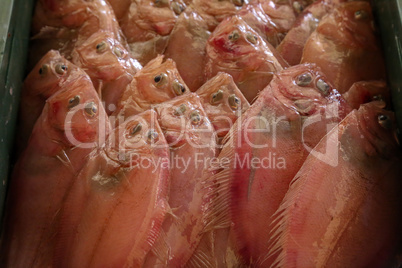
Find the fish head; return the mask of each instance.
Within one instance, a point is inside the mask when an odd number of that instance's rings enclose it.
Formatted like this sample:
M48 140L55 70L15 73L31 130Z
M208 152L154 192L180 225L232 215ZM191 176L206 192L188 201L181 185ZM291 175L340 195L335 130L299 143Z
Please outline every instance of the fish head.
M165 102L155 107L159 117L159 121L167 141L170 147L175 148L180 147L185 144L194 144L203 146L210 145L211 147L215 145L215 140L211 141L211 135L214 131L200 100L200 98L196 93L191 93L176 98L167 102Z
M33 96L42 95L46 99L52 95L64 83L68 80L77 79L77 75L79 76L83 76L86 74L76 66L61 56L59 52L54 50L51 50L45 54L45 55L36 65L26 78L25 82L25 88L29 88L29 92L26 93Z
M222 21L211 35L208 41L208 47L213 50L214 57L230 60L237 60L241 57L250 57L258 51L264 50L266 46L265 42L262 39L251 27L247 25L243 19L238 16L233 16Z
M216 131L218 137L223 138L228 132L239 116L245 112L250 106L247 100L235 84L231 75L221 72L212 78L199 89L196 92L201 99L202 104L205 111Z
M352 1L350 2L346 2L339 5L335 8L332 14L324 18L317 28L317 32L324 35L327 38L341 43L347 47L358 47L369 48L376 50L378 43L375 33L374 22L372 11L370 3L363 1Z
M163 61L163 56L159 56L148 63L141 71L136 74L132 83L135 83L136 91L136 101L140 103L145 103L149 105L156 104L169 100L177 96L180 96L189 93L190 91L180 75L173 60L169 59Z
M58 140L74 146L94 146L105 141L105 138L110 128L108 119L102 104L95 90L92 85L91 81L88 76L87 79L81 79L72 84L66 89L58 92L48 99L46 103L47 111L47 115L46 119L49 128L53 134L54 140Z
M108 157L119 163L124 167L132 166L133 162L140 157L150 157L155 155L162 156L163 152L168 147L164 136L160 126L159 126L157 113L153 110L148 110L137 115L128 118L112 132L108 139L107 150Z
M271 87L276 98L280 101L287 107L293 110L302 116L306 117L323 112L330 112L335 121L339 121L347 115L352 110L341 95L330 83L321 69L314 64L307 63L294 66L284 70L275 76L271 83Z
M72 53L73 62L77 62L91 77L107 81L114 80L125 74L134 75L141 67L137 60L132 59L129 53L123 45L119 41L115 39L112 33L101 31L92 35L83 43L76 47Z

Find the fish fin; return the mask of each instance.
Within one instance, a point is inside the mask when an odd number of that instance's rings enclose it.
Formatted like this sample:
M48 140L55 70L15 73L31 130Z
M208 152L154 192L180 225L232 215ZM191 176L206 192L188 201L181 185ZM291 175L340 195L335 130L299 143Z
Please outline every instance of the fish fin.
M167 236L164 230L161 230L158 237L152 247L151 252L153 255L157 257L158 261L163 262L164 262L169 259L170 253L170 249L168 243L166 242L167 240ZM165 263L163 264L167 266L167 263Z
M217 267L216 263L214 263L214 235L212 231L209 232L205 233L204 233L199 244L195 250L193 254L185 266L187 268L211 267Z

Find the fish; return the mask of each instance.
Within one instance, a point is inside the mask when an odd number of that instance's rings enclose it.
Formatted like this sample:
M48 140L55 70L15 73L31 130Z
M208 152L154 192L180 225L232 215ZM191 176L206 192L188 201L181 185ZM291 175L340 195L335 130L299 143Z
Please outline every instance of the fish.
M7 210L5 224L5 236L2 250L4 259L3 263L8 267L51 267L57 229L60 222L60 210L71 187L93 148L99 147L103 145L110 130L109 122L100 100L90 80L77 80L69 84L69 89L59 91L48 98L42 112L35 125L26 148L18 160L14 168L8 193Z
M275 250L279 253L273 267L392 267L401 239L400 226L401 222L400 173L401 152L395 134L396 129L393 112L383 110L384 102L374 101L360 106L359 110L354 110L341 122L323 138L310 154L292 182L289 190L274 216L275 230L273 237L275 243L271 249L271 255Z
M41 114L47 99L57 92L68 89L78 81L84 85L84 87L91 87L91 82L87 74L81 69L64 58L58 51L50 50L36 65L28 75L24 81L23 87L21 93L17 137L17 151L20 153L26 146L35 123Z
M211 33L208 29L208 25L198 13L189 7L179 16L173 29L170 35L169 41L164 54L167 58L171 58L175 63L184 81L191 91L193 92L202 86L205 81L204 69L206 62L206 54L205 50L208 39Z
M189 93L190 91L184 82L179 73L173 60L169 59L164 60L164 56L161 55L151 61L138 72L134 76L132 81L124 91L122 96L118 102L116 109L112 115L113 117L112 121L116 121L116 124L123 121L127 118L149 109L154 105L164 102L176 97Z
M386 105L385 109L390 109L392 103L391 102L390 90L389 89L386 82L382 80L378 80L376 81L360 81L353 84L349 90L345 93L343 95L344 98L352 108L357 110L362 104L377 100L383 101Z
M229 74L221 72L209 80L195 92L200 98L204 109L216 132L218 139L222 140L227 134L236 121L250 106L250 104L238 88Z
M57 233L53 267L141 267L147 252L150 251L159 232L163 221L169 209L167 201L169 182L169 148L158 123L156 112L149 110L130 118L113 130L104 147L93 150L90 155L90 159L77 177L62 209L61 223Z
M284 33L282 31L274 22L265 12L260 3L256 3L254 4L250 4L245 6L237 12L237 15L241 17L246 23L262 37L263 37L266 42L270 43L273 47L277 47L280 43L284 37Z
M151 60L159 54L163 54L168 42L170 34L176 22L178 16L184 9L184 7L177 9L178 15L172 7L173 2L166 0L160 0L156 1L152 0L137 0L132 1L128 11L119 22L123 32L126 37L129 44L132 56L136 59L143 65L147 64Z
M236 84L248 101L252 103L254 99L261 90L269 84L274 74L287 66L287 65L276 52L274 48L263 40L259 35L238 16L233 16L222 21L209 38L206 48L207 57L207 61L205 69L206 78L210 79L219 72L225 72L231 75Z
M230 227L231 248L239 259L241 265L250 265L254 267L270 267L273 258L266 258L269 247L268 241L271 235L270 223L271 217L278 208L289 187L290 182L298 171L311 150L320 140L331 129L338 123L352 110L338 92L331 86L323 73L313 64L304 64L291 67L276 74L270 84L261 93L256 101L234 125L224 140L224 145L214 169L216 173L209 181L215 190L212 195L215 210L210 210L207 220L210 229L226 227Z
M331 14L322 19L317 28L310 36L305 45L301 61L303 63L308 62L315 63L320 66L323 72L327 74L329 80L340 93L344 93L351 87L354 82L372 80L385 80L385 65L378 38L373 28L374 24L371 7L369 3L364 1L353 1L339 4Z
M191 7L197 12L201 15L207 24L210 31L214 31L217 26L224 20L229 17L233 16L244 6L248 4L248 0L232 0L228 1L212 0L192 0Z
M92 35L83 43L75 48L72 52L72 62L83 69L90 77L101 98L105 103L105 107L108 114L110 114L115 110L117 103L126 87L132 81L133 77L142 67L138 61L131 58L130 54L121 43L117 40L108 32L101 31Z
M209 196L210 188L205 185L206 180L213 174L208 170L209 162L216 157L216 136L212 126L203 108L199 97L194 92L163 103L155 107L161 127L170 148L172 166L171 167L171 175L169 201L171 212L166 218L162 226L162 231L156 242L153 250L148 255L143 267L183 267L190 258L200 241L206 223L204 217L210 206L210 200Z

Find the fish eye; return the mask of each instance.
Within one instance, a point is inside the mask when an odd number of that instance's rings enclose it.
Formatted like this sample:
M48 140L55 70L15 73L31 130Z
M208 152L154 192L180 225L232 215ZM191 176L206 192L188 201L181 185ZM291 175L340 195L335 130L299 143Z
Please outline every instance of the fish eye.
M358 20L363 20L368 18L368 13L366 11L362 10L359 10L355 12L354 15L355 19Z
M389 116L384 114L379 114L378 117L378 123L385 129L392 129L392 122Z
M195 110L191 112L190 117L191 123L194 125L199 125L201 122L201 116L199 111L197 110Z
M330 87L323 79L319 79L316 84L317 88L325 95L329 94L330 88Z
M151 129L150 129L147 134L147 141L150 143L156 142L158 140L159 136L158 134L155 130Z
M84 110L86 114L90 117L94 117L96 114L98 110L97 105L93 102L89 102L91 103L86 104Z
M244 2L244 0L232 0L233 4L237 6L243 6Z
M116 48L115 47L113 51L115 55L119 58L123 57L122 56L122 51L120 49Z
M73 98L69 99L68 104L68 108L70 109L76 106L80 103L80 96L78 95L74 96Z
M254 35L249 33L246 37L249 42L253 44L256 44L258 39L258 37Z
M298 13L301 13L303 10L303 6L299 3L301 2L296 1L294 3L293 1L293 6L294 10Z
M142 125L141 123L137 123L130 131L130 136L133 136L139 133L142 129Z
M168 0L155 0L154 2L157 7L164 7L168 6L169 2Z
M184 114L186 112L187 108L185 104L181 104L178 108L175 109L174 114L176 116L180 116Z
M49 68L50 68L48 64L43 64L39 70L39 74L42 75L46 75L48 72Z
M96 45L96 49L97 53L101 53L105 51L107 46L106 43L107 42L102 41L102 42Z
M312 82L312 78L313 79L311 74L309 73L305 73L300 75L296 78L296 83L298 86L302 86L303 87L308 85Z
M184 94L186 90L184 86L177 80L176 79L173 83L173 89L177 96L178 95L182 95Z
M185 8L180 3L174 2L172 4L172 8L176 15L180 15L184 10Z
M376 95L372 97L372 100L375 101L383 101L383 98L381 94L377 95Z
M154 82L155 82L157 86L161 86L162 85L166 82L168 77L167 78L167 74L163 73L160 74L154 77Z
M231 94L233 95L230 95L228 99L229 105L233 110L236 110L240 107L241 103L240 97L239 99L235 94Z
M223 98L223 92L222 90L218 90L218 91L212 94L211 97L210 103L213 105L215 105L219 103Z
M65 73L67 70L68 69L66 65L62 64L57 64L55 68L56 73L61 75L65 74Z
M233 41L237 41L240 37L240 35L238 31L234 31L229 35L228 39L229 37L229 40Z

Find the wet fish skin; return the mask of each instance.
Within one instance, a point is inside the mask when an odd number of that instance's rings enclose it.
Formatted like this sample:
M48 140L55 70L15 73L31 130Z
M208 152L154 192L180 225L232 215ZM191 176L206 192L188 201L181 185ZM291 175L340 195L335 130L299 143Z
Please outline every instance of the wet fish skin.
M82 68L90 77L94 85L105 104L106 109L109 115L113 112L121 96L123 91L132 80L135 73L139 71L142 67L137 60L131 58L130 54L121 43L108 32L101 31L92 35L83 43L75 48L72 52L72 62Z
M328 131L351 111L341 96L327 81L324 74L313 63L291 67L276 74L270 84L260 94L256 101L236 123L226 138L226 142L219 156L221 165L216 168L217 172L211 179L212 185L217 185L218 196L214 199L216 210L211 213L210 217L217 220L210 225L231 227L232 248L240 259L242 265L251 265L257 267L269 267L272 262L272 258L266 258L271 234L270 224L272 215L277 209L288 189L289 183L303 163L309 152L309 148L313 148Z
M205 82L204 71L206 60L206 54L205 49L210 32L206 23L200 15L191 8L187 8L178 18L176 23L170 35L169 42L164 53L165 56L175 61L178 69L183 79L191 91L196 91Z
M40 60L29 74L25 80L21 94L21 101L19 115L19 119L17 135L17 151L22 152L26 145L35 123L42 112L44 106L47 99L58 91L67 89L70 85L76 81L80 81L88 87L89 78L85 72L67 60L57 51L51 50Z
M237 120L250 106L247 100L238 88L229 74L225 73L219 73L209 80L195 92L201 99L202 104L205 111L214 128L219 139L223 139Z
M354 83L350 89L345 93L343 95L344 98L353 109L359 109L360 105L366 103L376 100L380 100L384 102L387 108L391 108L391 100L390 91L388 87L386 82L381 80L376 81L361 81Z
M91 159L80 173L64 205L58 232L54 263L54 267L140 267L146 254L151 248L157 236L168 209L167 201L169 178L169 157L167 145L157 121L157 117L154 111L150 110L130 118L112 132L105 147L91 152ZM141 165L137 156L150 161L162 160L167 162L146 167Z
M374 23L370 3L363 1L353 1L338 5L331 14L322 19L314 33L312 33L305 45L301 62L311 62L315 63L322 68L323 72L327 74L328 78L337 89L342 93L346 92L352 85L355 82L367 80L378 80L385 79L385 67L383 58L378 39L373 28Z
M232 76L236 84L250 103L251 103L260 91L271 81L273 74L287 66L287 65L276 52L274 48L263 40L259 35L238 16L234 16L223 21L210 36L206 49L207 53L207 62L205 72L207 79L211 78L219 72L226 72Z
M172 161L171 174L171 181L169 199L169 205L171 209L171 213L164 221L161 234L155 244L155 249L148 254L144 267L183 267L190 258L200 241L206 224L205 217L211 202L209 196L210 188L205 185L206 179L213 174L207 169L210 159L216 156L216 137L212 126L208 119L198 96L194 93L190 93L159 105L155 108L158 114L160 124L170 148ZM190 164L185 167L183 161Z
M164 60L164 56L161 55L150 62L134 75L133 79L129 86L125 90L121 98L117 104L117 108L113 115L117 125L122 120L149 109L154 105L167 101L173 98L190 92L180 75L173 60L169 59Z
M69 90L63 90L56 93L48 99L41 115L35 125L27 147L16 164L13 173L7 202L6 229L3 241L3 253L7 267L51 267L54 244L54 238L60 219L60 209L72 184L91 151L96 147L102 146L110 129L109 121L95 90L89 80L83 81L78 80L69 84Z
M279 252L275 267L390 267L400 241L400 229L401 215L400 211L401 199L399 193L401 188L400 175L400 165L401 153L394 135L395 126L393 113L382 109L383 102L372 102L361 106L352 112L318 144L314 150L316 154L310 154L292 182L291 186L275 216L277 231L276 243L272 249Z

